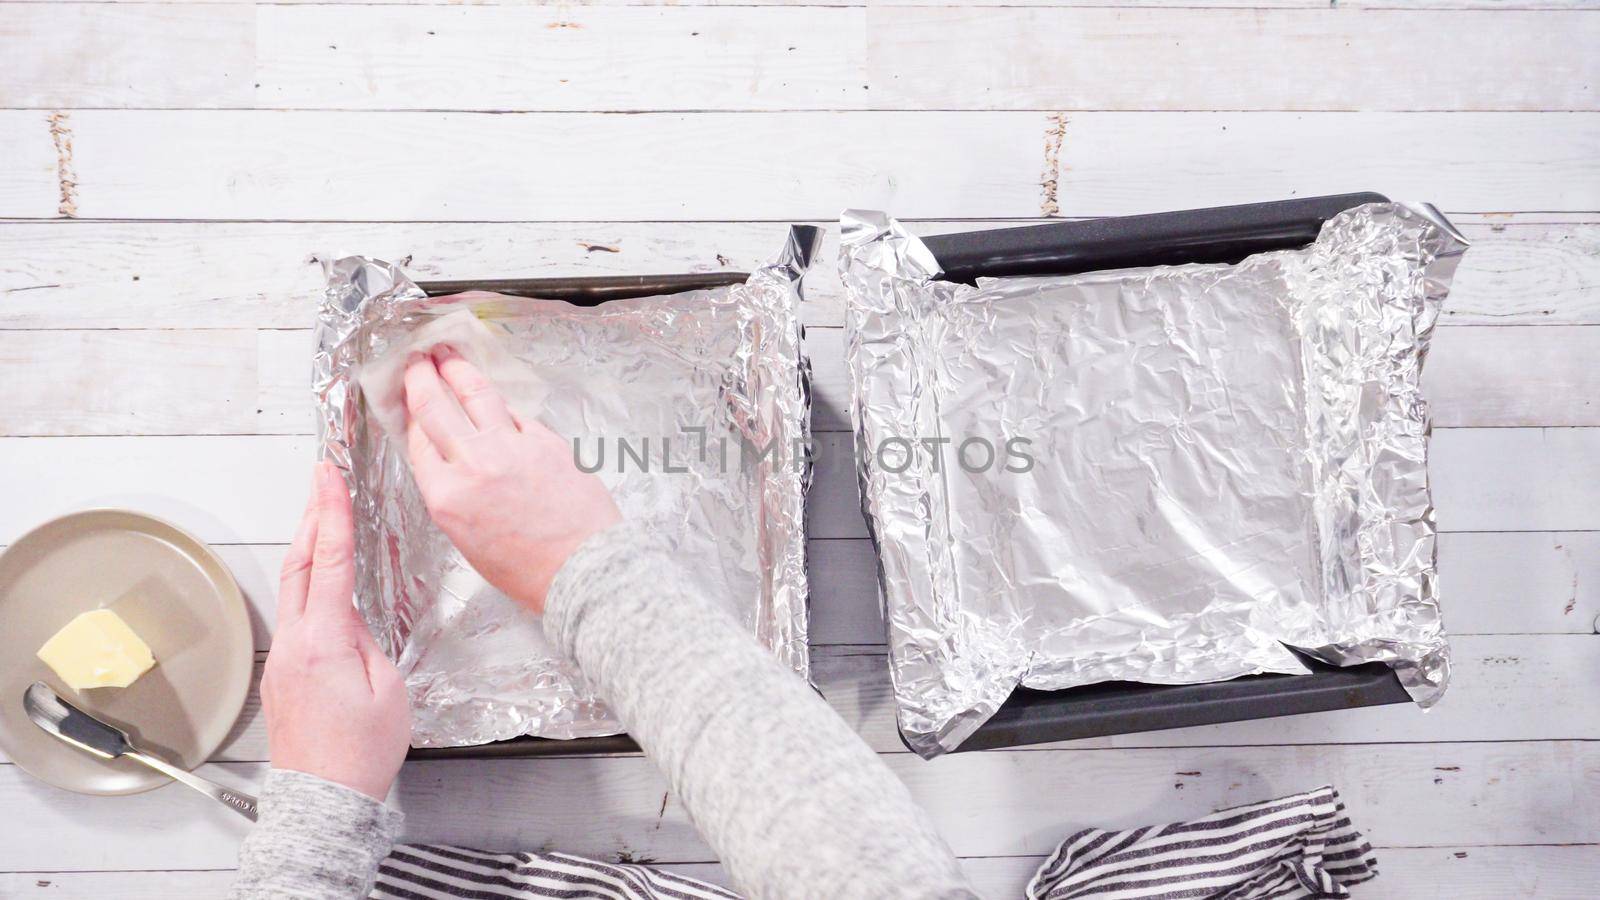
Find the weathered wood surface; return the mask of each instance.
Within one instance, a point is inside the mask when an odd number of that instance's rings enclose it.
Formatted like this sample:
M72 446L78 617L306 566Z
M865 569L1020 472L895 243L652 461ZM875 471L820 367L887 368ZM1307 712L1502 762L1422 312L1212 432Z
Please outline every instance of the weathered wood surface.
M1262 16L1249 9L1168 8L781 6L768 7L511 5L466 9L444 5L233 5L164 3L116 6L0 5L0 106L22 108L137 107L523 111L885 109L1193 110L1595 110L1600 96L1592 48L1600 39L1600 20L1584 11L1302 9ZM67 60L33 40L45 30L85 50ZM1361 71L1361 78L1324 78L1329 71ZM1519 77L1483 77L1510 70Z
M0 415L0 430L15 436L246 434L310 434L315 426L309 378L313 336L309 330L130 330L0 331L0 358L18 363L9 381L18 392ZM1436 427L1600 426L1600 368L1593 364L1600 347L1600 326L1563 326L1516 328L1476 326L1438 329L1424 380ZM815 431L847 431L850 390L844 359L845 334L841 329L810 328L805 344L813 365Z
M13 250L0 260L0 329L309 328L322 285L320 258L360 253L398 262L417 280L529 275L568 276L752 270L780 249L786 227L779 222L635 223L139 223L50 221L0 223L0 243ZM1453 218L1473 243L1456 276L1441 325L1600 325L1600 223L1546 214L1460 215ZM837 228L821 220L830 229L806 283L805 322L818 326L843 326L843 287L837 275ZM935 234L1040 223L1036 220L908 222L917 234Z
M309 462L315 458L315 439L309 436L141 436L137 437L0 438L0 470L18 474L8 488L8 504L0 505L0 541L9 542L45 517L89 505L132 505L173 520L206 540L219 543L287 543L302 506ZM1588 531L1600 529L1600 480L1592 477L1600 449L1600 429L1584 428L1439 429L1433 437L1430 469L1440 528L1446 531ZM846 433L817 434L817 475L808 501L811 538L859 538L867 537L859 509L851 443Z
M1424 900L1457 900L1462 897L1580 897L1600 863L1600 851L1592 846L1469 846L1458 848L1380 848L1377 852L1383 875L1382 887L1393 895ZM111 872L47 872L0 874L0 891L4 896L44 900L95 900L113 895L126 900L211 900L224 894L232 880L232 870L151 871ZM962 867L983 897L1017 897L1044 859L1042 855L963 858ZM715 863L663 863L669 870L727 885L726 874Z
M830 218L846 207L883 208L905 217L1003 218L1036 215L1118 215L1360 190L1429 201L1450 212L1600 211L1592 161L1600 152L1600 112L1073 112L899 112L513 113L190 110L0 110L0 156L21 161L0 171L0 217L51 218L62 214L61 193L71 194L71 213L83 218L422 221L766 220ZM51 130L70 137L71 152L57 156ZM71 172L71 190L61 189L62 173Z
M926 808L957 855L1041 854L1077 826L1123 827L1181 818L1325 783L1335 783L1375 844L1447 848L1467 844L1588 844L1600 842L1596 803L1600 753L1593 742L1463 743L1010 751L950 755L927 763L906 752L882 757ZM565 851L610 857L622 854L671 862L713 859L676 802L666 795L664 780L642 756L501 761L407 763L393 797L407 814L406 839L498 849L560 847ZM0 766L0 802L29 828L14 829L0 849L0 871L40 871L169 868L220 868L232 865L246 823L203 798L183 796L176 785L133 797L99 798L68 794L35 782L14 766ZM209 767L216 777L236 782L258 781L263 763L220 763ZM1561 803L1530 803L1530 797L1562 797Z
M314 452L306 400L309 328L325 256L356 252L402 261L418 278L750 270L778 249L787 221L831 222L844 206L884 207L926 233L1367 189L1440 204L1474 241L1441 321L1426 379L1436 418L1432 469L1440 528L1441 586L1458 669L1452 693L1430 714L1402 706L1092 740L918 762L895 739L871 551L859 512L844 413L843 300L832 233L807 286L822 460L810 506L817 680L830 701L923 800L983 891L1013 897L1051 844L1077 826L1160 822L1331 781L1378 846L1383 874L1369 895L1420 897L1589 896L1600 861L1596 620L1600 613L1600 384L1589 361L1600 339L1600 12L1593 0L1035 0L976 7L939 0L606 0L535 3L140 2L0 4L0 545L53 514L100 503L136 506L168 517L214 543L238 576L255 612L258 651L269 647L275 578ZM643 758L408 765L398 793L413 839L651 858L715 878L721 873ZM0 760L0 897L218 897L230 879L241 823L177 787L117 800L78 797L47 788ZM260 780L266 751L254 697L214 771L243 785Z

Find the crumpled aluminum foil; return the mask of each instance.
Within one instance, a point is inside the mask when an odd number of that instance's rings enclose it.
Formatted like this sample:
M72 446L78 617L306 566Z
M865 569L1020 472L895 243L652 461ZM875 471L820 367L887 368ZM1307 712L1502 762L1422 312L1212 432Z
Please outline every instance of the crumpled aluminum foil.
M328 288L319 313L313 375L322 452L347 473L355 504L357 531L357 604L386 653L396 662L411 692L414 746L465 746L524 735L566 739L619 733L623 729L572 664L546 642L541 622L484 582L430 520L406 462L404 437L394 441L368 416L357 379L360 369L428 320L466 306L500 334L513 355L533 369L544 389L539 420L574 442L581 466L596 466L626 518L649 523L713 596L721 596L783 664L808 677L804 494L809 484L809 367L801 351L800 282L821 235L817 228L796 227L779 257L740 285L578 307L564 302L479 293L430 300L397 266L357 255L324 263Z
M1051 691L1113 679L1173 685L1309 670L1287 647L1336 665L1388 662L1419 705L1433 704L1448 681L1449 657L1436 596L1434 526L1426 469L1429 412L1418 387L1431 332L1466 241L1432 208L1374 203L1327 221L1316 243L1298 250L1260 254L1235 265L1190 265L1109 271L1073 276L982 279L975 287L939 281L939 265L923 243L881 212L846 212L840 263L848 294L848 354L862 502L877 547L900 727L910 747L926 757L952 750L989 718L1019 685Z

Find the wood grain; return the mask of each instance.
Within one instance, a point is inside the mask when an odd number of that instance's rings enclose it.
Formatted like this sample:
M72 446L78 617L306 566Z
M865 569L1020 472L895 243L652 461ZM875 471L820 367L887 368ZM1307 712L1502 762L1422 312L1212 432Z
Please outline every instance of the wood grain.
M1063 215L1119 215L1174 208L1174 193L1182 197L1179 207L1204 206L1372 189L1392 198L1426 200L1451 211L1578 210L1600 205L1600 185L1591 162L1600 152L1600 118L1576 115L1554 130L1535 122L1536 114L1480 114L1330 113L1077 113L1068 116L1067 135L1060 154L1059 203ZM1544 161L1568 152L1569 176L1561 177Z
M1447 627L1450 635L1547 634L1592 635L1600 618L1600 532L1527 532L1523 533L1446 533L1439 538L1439 562ZM881 645L885 634L877 593L876 557L866 538L816 539L807 544L811 587L811 641L818 645ZM213 546L238 580L250 606L256 650L269 648L276 607L277 579L287 544L217 544Z
M1268 17L1249 10L1194 10L949 7L916 10L869 8L867 68L875 104L897 108L955 108L1089 110L1267 109L1272 110L1533 110L1594 108L1600 66L1586 50L1600 35L1600 22L1581 14L1340 9L1340 4L1317 10L1280 11ZM1517 71L1520 76L1487 83L1468 74L1480 64L1489 70ZM1361 78L1329 78L1323 73L1361 71ZM1548 30L1566 25L1575 30L1560 36ZM1548 71L1553 83L1543 83L1534 70Z
M1407 743L1474 741L1600 740L1600 702L1585 688L1600 676L1600 657L1593 651L1594 635L1470 635L1451 638L1455 669L1447 696L1429 712L1404 704L1129 734L1037 745L1032 750L1065 749ZM813 646L813 681L837 711L878 754L908 753L897 733L894 701L886 658L881 649ZM255 688L230 738L214 756L217 761L265 761L268 757L265 729Z
M248 105L255 73L256 16L250 6L169 4L111 6L89 3L5 4L0 12L0 108L57 108L119 106L196 107Z
M1052 123L1047 114L1026 112L650 113L621 116L589 113L491 114L408 112L147 111L83 110L72 113L78 216L104 218L491 221L826 219L848 206L883 208L906 218L1000 218L1036 215L1044 200L1040 162ZM1600 211L1600 180L1593 178L1593 159L1600 154L1600 113L1147 113L1085 112L1068 115L1056 173L1058 211L1067 216L1118 215L1366 189L1431 201L1448 211ZM53 216L30 201L54 183L48 171L7 171L0 188L0 217ZM0 156L39 144L47 117L32 111L0 111Z
M1159 8L1172 9L1220 7L1269 11L1327 7L1323 0L1142 0L1007 0L1005 6L1042 8L1069 7ZM795 7L818 6L943 7L951 5L950 0L808 0L584 0L582 6L609 7L726 7ZM1545 10L1588 9L1596 6L1596 0L1397 0L1340 0L1340 8L1469 10L1474 9L1512 10ZM523 4L559 8L572 6L572 0L373 0L374 5L453 6L479 7ZM250 4L257 0L182 0L186 3L213 4ZM279 0L283 5L321 3L327 0ZM6 0L18 3L59 3L71 0ZM104 0L108 3L142 3L150 0Z
M309 330L155 330L0 331L0 363L15 364L17 393L0 413L0 431L15 436L237 434L309 434L316 431L309 370L314 340ZM1514 328L1469 326L1438 329L1423 382L1436 427L1600 426L1600 370L1592 362L1600 350L1600 326L1563 326ZM818 432L849 431L850 384L844 361L845 333L838 328L811 328L804 341L813 365L813 429Z
M63 190L49 113L41 112L0 112L0 159L5 160L5 165L0 165L0 217L50 218L58 215L60 196Z
M1600 751L1593 742L1545 742L1289 747L1004 751L949 756L927 763L905 753L882 757L927 810L957 855L1040 854L1078 826L1120 827L1180 819L1325 783L1336 784L1373 842L1446 848L1465 843L1596 843L1600 836L1596 806ZM713 859L649 762L641 757L408 763L394 795L407 816L406 840L504 849L558 847L570 853L696 862ZM0 766L0 804L30 828L13 830L0 848L0 871L137 869L158 860L164 868L207 869L233 866L245 822L199 796L178 795L176 786L132 797L98 798L63 793L35 782L13 766ZM210 766L216 776L240 784L257 783L266 768L257 762ZM1418 810L1428 810L1428 828L1418 828Z
M0 2L0 495L0 544L57 511L118 502L165 514L213 541L245 586L265 649L276 573L314 451L305 417L306 328L322 281L315 257L344 250L394 258L423 278L750 269L777 249L787 220L832 221L844 205L885 207L924 233L1002 226L1053 209L1065 216L1120 214L1365 189L1440 203L1476 242L1458 275L1427 374L1440 426L1433 438L1446 623L1455 634L1457 681L1443 705L1427 715L1405 706L1104 739L1058 747L917 762L895 740L872 569L844 434L825 434L810 543L819 680L833 703L929 807L982 892L1014 897L1044 851L1076 826L1156 823L1331 781L1379 848L1381 897L1588 896L1599 861L1594 630L1600 607L1600 431L1598 418L1587 357L1600 316L1600 118L1600 93L1596 0L1013 0L980 8L941 0L600 0L572 2ZM721 874L646 760L629 758L410 765L398 795L416 839L659 859L696 875ZM88 799L52 790L0 762L0 862L0 896L213 898L226 891L242 830L236 817L174 787L134 798ZM844 429L840 333L814 329L820 427ZM832 233L809 283L808 325L843 324ZM265 754L253 705L226 752L254 760ZM258 781L264 767L252 760L209 767L239 785Z
M0 258L0 329L105 328L304 328L310 326L323 283L319 258L356 252L399 262L418 280L524 275L598 275L751 270L776 254L786 231L782 223L227 223L0 222L0 244L15 251ZM1552 222L1530 214L1486 217L1464 214L1454 220L1473 242L1457 273L1440 324L1535 325L1600 324L1600 225L1584 221ZM824 246L806 280L805 321L812 326L843 325L843 288L837 274L837 226L824 220ZM909 229L923 235L1040 223L1036 220L908 222Z
M1600 618L1600 532L1527 532L1523 533L1445 533L1439 537L1439 563L1447 628L1451 635L1552 634L1592 635ZM817 645L877 646L883 644L884 628L877 593L876 561L870 542L866 538L814 539L808 546L811 581L811 641ZM277 579L287 544L213 544L238 581L250 607L256 650L268 650L276 611Z
M767 8L380 5L356 4L239 6L171 3L113 7L13 3L0 6L0 106L18 108L140 107L526 111L883 109L1184 110L1594 110L1600 93L1591 47L1600 37L1600 21L1582 12L1286 9L1266 18L1244 9L1169 8L772 6ZM1361 79L1318 77L1327 71L1362 71ZM57 39L43 45L29 38L47 28ZM1517 72L1516 78L1482 78L1483 71Z
M1594 845L1489 847L1468 845L1457 848L1412 848L1380 847L1377 852L1383 880L1377 885L1394 896L1426 900L1470 900L1516 896L1582 897L1592 886L1592 873L1600 863L1600 848ZM232 870L194 871L74 872L43 872L0 874L0 895L49 900L99 900L109 895L128 900L212 900L225 894L233 879ZM961 860L962 868L981 897L1021 897L1025 885L1044 860L1044 855L972 857ZM663 863L668 870L720 884L729 885L726 874L714 863Z
M0 510L0 541L10 542L28 528L56 514L91 505L127 505L165 517L212 543L285 544L302 508L316 442L309 436L0 437L0 471L21 473ZM1442 429L1434 434L1430 467L1440 529L1447 531L1600 531L1600 478L1595 477L1595 460L1600 452L1600 429L1578 428ZM819 434L816 480L808 500L811 538L864 538L866 534L857 499L852 448L846 434Z

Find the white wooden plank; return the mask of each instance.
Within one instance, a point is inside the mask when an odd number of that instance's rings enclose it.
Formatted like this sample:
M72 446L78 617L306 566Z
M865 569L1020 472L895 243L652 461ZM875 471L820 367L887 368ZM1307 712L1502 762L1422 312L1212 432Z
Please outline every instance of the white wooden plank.
M254 94L251 79L255 69L256 17L249 6L197 6L169 3L107 7L101 4L56 3L48 5L7 3L0 7L0 106L22 108L121 106L203 107L249 105Z
M259 354L260 366L254 388L254 416L251 429L254 433L314 434L317 428L316 411L311 388L311 360L315 345L313 333L304 330L281 331L267 330L254 334Z
M1596 108L1591 44L1600 39L1600 25L1583 12L1356 10L1145 9L974 7L879 8L820 5L764 8L632 7L266 5L251 16L242 7L160 4L97 12L92 7L9 4L0 13L0 73L9 76L0 104L16 107L240 107L318 109L624 110L793 109L1175 109L1554 110ZM1308 71L1363 71L1361 80L1302 77ZM63 39L41 47L26 37L48 27Z
M33 872L0 874L0 896L11 898L43 898L47 900L100 900L107 897L116 897L122 900L211 900L226 896L235 876L231 869L191 871L75 872Z
M0 243L13 251L0 261L0 328L308 328L323 284L319 256L355 252L406 263L415 278L453 279L542 273L554 276L746 270L759 266L779 248L785 226L776 223L228 223L0 222ZM1600 324L1600 224L1529 221L1527 215L1486 219L1468 214L1455 221L1474 242L1458 271L1440 324ZM843 289L836 272L837 228L826 220L825 244L806 282L805 322L814 326L843 325ZM908 222L913 232L930 234L1034 224L1040 220Z
M1377 853L1381 875L1365 892L1381 891L1418 900L1471 900L1517 896L1570 897L1587 896L1596 867L1600 867L1600 846L1472 846L1460 848L1378 848ZM44 872L0 874L0 895L51 900L99 900L111 895L126 900L212 900L226 893L235 875L231 869L196 871ZM964 858L960 865L980 896L998 898L1020 897L1027 882L1044 862L1044 855ZM731 887L723 868L713 863L658 864L662 869Z
M1461 744L994 752L954 755L926 763L906 753L883 757L926 809L957 855L1039 854L1076 828L1090 824L1117 827L1180 819L1325 783L1335 784L1373 842L1445 847L1467 844L1594 843L1599 838L1595 783L1600 777L1600 749L1588 742L1474 743ZM663 810L665 783L643 757L411 763L403 771L395 799L408 816L404 839L500 849L558 848L580 854L698 862L714 858L671 798ZM16 820L29 822L0 845L0 871L58 871L133 868L208 869L232 866L244 821L197 795L176 800L177 786L131 797L95 799L41 786L13 766L0 766L0 801ZM212 766L235 784L259 781L264 764Z
M1561 632L1583 634L1600 632L1600 533L1529 532L1518 534L1472 533L1445 533L1439 540L1439 567L1446 625L1452 633L1468 634Z
M1600 117L1573 115L1551 127L1539 114L1271 113L1104 113L1069 113L1059 156L1058 203L1062 215L1115 215L1372 189L1394 198L1426 200L1448 210L1578 210L1600 206L1600 183L1594 161L1600 158Z
M1110 215L1365 189L1430 200L1446 209L1472 211L1588 211L1600 209L1594 160L1600 153L1600 113L1074 113L1067 117L1056 177L1041 177L1041 159L1056 127L1047 114L1022 112L597 114L581 113L515 114L84 110L72 113L78 214L87 217L476 221L830 218L846 206L883 207L905 217L1014 217L1034 214L1053 200L1064 215ZM37 138L0 130L0 149ZM0 216L38 215L36 207L0 207ZM13 175L19 192L42 190L25 176Z
M1446 533L1440 537L1439 561L1448 629L1453 636L1511 634L1592 634L1600 617L1600 532L1527 532L1523 533ZM870 542L863 538L812 540L808 545L812 595L810 636L814 645L882 645L885 635L877 593L876 561ZM283 544L215 544L213 548L231 569L250 605L256 650L267 650L276 613L277 578L287 546Z
M45 518L87 506L126 505L167 517L209 541L221 543L286 543L299 514L316 442L310 436L147 436L139 437L0 438L0 471L16 474L5 504L0 505L0 541L8 542ZM1433 435L1431 471L1440 527L1446 531L1600 531L1600 481L1594 468L1600 453L1600 428L1500 429L1442 429ZM819 434L816 480L808 500L810 535L815 538L866 537L857 499L852 449L847 434Z
M261 7L258 12L257 106L303 108L524 110L841 109L882 106L865 74L865 10L842 7L743 8L669 7L379 7L330 5Z
M0 60L8 60L5 106L70 106L523 109L909 108L1592 109L1593 96L1584 79L1585 37L1593 25L1575 13L1396 9L1355 15L1343 8L1258 11L1233 9L991 8L980 18L942 7L877 12L833 4L775 4L767 9L625 6L610 8L423 4L364 10L367 5L263 6L254 17L238 7L168 3L99 13L92 5L11 3L0 29ZM1370 75L1357 95L1343 78L1306 83L1285 59L1328 70L1359 66ZM1468 60L1509 74L1483 85ZM28 35L49 29L63 36L48 48L27 41ZM1000 68L988 48L1003 43L1012 48L1010 64ZM1158 75L1176 68L1195 76L1177 83ZM951 81L945 58L974 77ZM1422 42L1438 51L1421 60L1411 50ZM612 65L617 47L627 49L627 67ZM1235 48L1229 55L1206 52L1222 42ZM1293 55L1277 52L1285 41L1297 47Z
M867 62L873 102L879 107L1095 110L1291 109L1296 110L1528 110L1593 108L1600 83L1592 47L1600 38L1600 22L1584 13L1432 12L1328 8L1298 11L1026 8L952 5L944 8L870 10ZM1306 77L1311 72L1362 72L1361 77ZM1483 70L1516 74L1484 80Z
M0 365L6 366L8 393L0 408L0 433L14 435L80 433L127 433L164 434L193 432L197 424L210 431L248 433L261 431L255 410L258 378L267 361L257 358L257 334L247 330L199 330L191 331L0 331ZM309 397L309 375L302 379ZM302 421L298 431L311 431Z
M1262 10L1324 8L1330 5L1324 0L1008 0L1004 6L1045 8L1058 7L1173 8L1236 8ZM943 7L953 5L950 0L769 0L586 0L580 5L597 7L718 6L751 7L860 6L900 7ZM1597 0L1341 0L1338 7L1372 9L1437 9L1450 10L1487 9L1507 11L1530 10L1590 9L1597 5ZM573 6L572 0L372 0L374 5L458 6L478 7L523 4L558 8ZM229 4L252 3L256 0L183 0L187 2L206 4ZM282 5L328 2L324 0L275 0ZM7 2L45 4L63 2L59 0L7 0ZM108 3L142 3L150 0L103 0Z
M6 162L0 166L0 215L34 218L49 218L58 214L63 187L58 176L58 158L50 115L44 112L0 110L0 159ZM71 132L62 132L63 138Z
M208 329L198 330L0 331L0 360L15 365L17 390L0 409L0 433L15 435L311 434L315 429L310 384L311 331ZM1439 329L1424 382L1437 427L1600 426L1600 372L1591 362L1600 350L1600 326L1566 326L1534 328L1474 327ZM844 331L812 327L805 338L814 374L813 429L819 432L848 431L850 386L844 360Z
M308 436L278 437L7 438L0 439L0 472L6 472L6 504L0 504L0 534L7 543L48 518L85 507L124 506L161 516L213 543L287 543L304 505L316 452L316 440Z
M933 210L980 216L1026 213L1037 207L1037 185L1036 114L740 113L612 115L594 114L486 115L435 113L81 111L74 114L80 215L91 217L448 220L735 219L832 216L851 203L903 208L915 216Z
M1462 226L1473 243L1456 274L1441 322L1445 324L1600 324L1600 225L1548 225L1473 224Z
M1600 326L1545 328L1519 327L1468 327L1436 329L1422 384L1437 427L1561 425L1600 425L1600 367L1594 364L1600 353Z
M787 226L781 223L472 223L450 224L367 223L189 223L40 222L0 224L0 244L15 251L0 259L0 328L159 328L214 327L304 328L311 326L324 283L319 259L359 253L402 263L416 280L534 276L587 276L753 269L781 250ZM820 255L809 284L825 293L808 311L824 307L830 324L842 324L837 308L839 285L833 268L837 250Z
M1507 428L1499 429L1456 429L1436 431L1431 444L1430 473L1440 529L1450 531L1567 530L1594 530L1600 519L1594 511L1600 503L1600 446L1594 446L1600 432L1589 429L1559 428L1533 429Z
M1403 743L1491 740L1518 741L1559 740L1600 740L1600 701L1589 688L1600 675L1600 655L1593 652L1593 635L1466 635L1452 638L1455 672L1446 698L1428 712L1406 704L1120 735L1042 745L1059 749ZM813 647L813 680L839 714L878 753L906 753L896 729L893 693L883 652ZM213 759L240 762L267 760L268 744L255 686L234 730Z

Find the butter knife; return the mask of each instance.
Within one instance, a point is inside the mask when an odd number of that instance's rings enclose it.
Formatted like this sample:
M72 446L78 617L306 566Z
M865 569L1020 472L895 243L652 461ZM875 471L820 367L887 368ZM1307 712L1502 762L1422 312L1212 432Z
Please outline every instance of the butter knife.
M102 721L67 702L44 683L35 681L24 693L24 707L31 720L42 729L66 743L106 759L131 758L217 800L251 821L257 820L256 798L203 778L133 745L126 732Z

